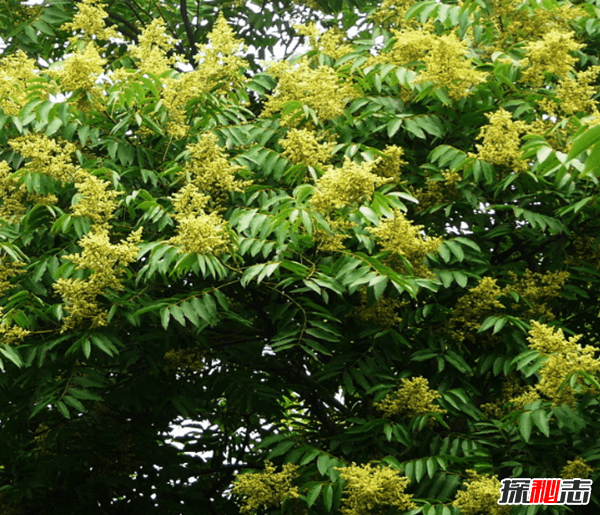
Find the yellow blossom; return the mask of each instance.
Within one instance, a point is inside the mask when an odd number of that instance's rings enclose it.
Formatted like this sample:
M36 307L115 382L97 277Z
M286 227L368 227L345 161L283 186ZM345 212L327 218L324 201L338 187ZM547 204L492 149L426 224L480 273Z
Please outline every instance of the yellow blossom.
M577 62L577 58L570 54L584 46L574 41L574 32L563 32L559 30L549 30L540 41L529 42L524 48L526 52L526 56L521 65L529 67L523 72L521 80L536 86L542 86L545 74L551 74L561 77L566 77L573 69L573 65Z
M481 326L481 324L486 317L494 314L505 309L505 307L498 299L502 294L502 290L497 286L496 279L488 277L484 277L476 287L469 289L468 293L460 297L453 312L453 316L449 323L449 327L452 331L455 339L459 344L466 338L474 341L474 334Z
M183 172L191 183L204 193L209 194L215 200L224 200L230 192L241 192L250 185L251 181L237 180L235 176L243 167L230 164L226 153L218 144L218 137L212 133L205 133L198 143L188 145L187 149L190 154L190 159L185 165Z
M194 349L180 349L176 350L172 349L165 354L163 358L165 362L164 366L164 370L168 372L184 373L189 371L196 372L204 368L205 364L203 359L204 353L202 350Z
M527 163L521 159L520 145L521 145L520 137L527 129L527 124L522 121L513 121L511 113L501 108L497 112L485 114L490 122L480 130L478 138L483 140L482 145L476 145L478 152L478 158L493 164L507 167L515 171L525 171L528 167Z
M27 196L25 189L20 186L18 180L14 175L8 163L0 160L0 219L10 221L24 214L26 210L24 203Z
M117 206L117 202L114 199L121 193L109 190L110 184L108 181L104 181L93 175L90 174L81 182L76 183L76 187L81 197L78 202L74 207L73 212L74 216L85 216L91 218L94 222L102 224L107 222L111 217Z
M459 173L446 170L440 172L443 180L433 179L428 179L426 188L417 190L415 194L419 201L419 208L423 210L435 206L453 201L459 196L459 192L456 187L456 184L461 181L462 177Z
M171 70L178 60L178 56L167 56L168 52L172 50L174 46L174 40L166 34L166 28L164 23L161 18L156 18L142 30L142 34L138 37L138 44L129 46L129 51L130 55L138 60L138 68L143 73L151 73L156 75L160 75L165 72Z
M586 479L590 477L594 470L593 468L586 464L584 460L580 457L576 457L573 461L568 461L566 466L561 470L560 477L564 479L574 479L572 478Z
M592 98L597 94L597 89L594 85L600 73L600 66L592 66L588 70L577 73L574 78L568 77L563 77L554 91L559 104L560 110L567 115L573 115L578 113L595 114L598 112L597 106L598 102Z
M83 49L79 49L74 53L63 61L53 66L49 73L60 80L60 86L62 91L75 91L77 90L90 91L95 87L95 83L98 78L104 71L104 66L107 61L99 55L98 49L94 43L90 41Z
M394 219L390 220L383 220L378 227L372 228L369 230L380 240L380 244L383 251L390 251L403 257L409 262L415 275L425 277L432 277L432 272L425 266L424 261L427 255L434 252L438 249L442 242L442 238L430 238L423 236L422 232L423 226L417 225L413 225L404 215L400 210L394 210ZM396 257L392 255L391 260L396 262Z
M329 142L321 143L322 137L320 137L313 131L305 129L290 129L284 138L279 141L280 145L285 150L281 153L293 163L298 164L316 165L321 166L331 161L333 149L335 146L335 142Z
M381 156L376 160L376 164L372 171L374 173L379 176L392 179L395 182L399 182L401 178L401 168L408 163L401 158L404 156L404 151L402 148L395 145L387 145L383 151L383 156Z
M316 50L337 60L338 59L354 51L352 46L344 43L345 35L339 28L334 27L321 34L316 26L316 22L312 22L306 25L296 25L294 27L300 35L308 36L311 49Z
M582 377L576 377L574 389L567 383L559 393L560 387L567 378L578 371L582 371L594 375L600 372L600 361L594 356L600 349L590 345L583 347L577 343L583 336L580 335L565 339L563 332L559 328L556 332L551 328L533 320L528 339L530 348L536 350L547 358L539 372L540 380L536 386L537 390L553 401L554 405L566 404L573 405L575 401L575 394L591 389L585 385Z
M464 98L471 94L470 88L484 82L487 78L487 74L474 69L468 55L467 43L459 38L453 33L435 37L431 48L423 60L427 68L420 73L414 83L421 83L430 81L438 88L444 87L448 89L449 98L458 99Z
M276 468L268 459L265 463L264 471L255 473L238 475L233 487L233 494L242 498L243 505L241 509L241 513L254 513L262 508L278 508L286 499L299 497L298 487L291 485L296 475L297 466L289 463L284 464L281 472L275 472Z
M383 0L380 6L373 13L372 18L376 25L386 27L394 26L399 29L407 24L405 18L410 8L414 5L413 0Z
M197 72L201 81L213 85L221 82L219 91L226 93L232 89L243 85L247 80L243 73L244 69L248 68L248 62L237 54L245 53L247 49L242 39L235 37L235 33L221 12L212 30L208 36L209 44L205 45L197 44L198 53L196 57L198 64Z
M360 293L362 305L354 310L361 321L374 323L378 325L387 326L394 326L403 320L397 315L397 310L403 307L406 303L400 300L383 296L376 301L369 307L367 303L367 293L365 287Z
M330 233L322 229L314 229L313 236L318 245L318 249L322 251L328 251L335 252L345 250L344 241L350 236L345 234L336 233L332 225L332 219L326 218L329 225L333 232Z
M61 26L61 30L72 32L81 30L86 38L96 38L102 40L106 40L119 37L119 33L113 28L107 28L104 19L108 17L108 13L104 10L105 4L101 3L97 0L84 0L77 3L77 12L74 16L72 21L66 23ZM77 35L70 40L78 40Z
M208 196L202 194L195 184L189 183L177 193L173 195L171 199L176 211L174 218L178 223L176 236L170 239L169 243L181 247L181 252L196 252L200 254L210 254L218 255L227 250L230 244L229 236L226 229L227 223L221 216L214 212L209 214L205 213L204 209L209 200Z
M394 64L398 66L406 66L423 60L427 51L431 49L436 36L431 32L423 27L413 28L393 29L394 39L394 43L390 51L379 55L370 61L374 64Z
M323 213L361 202L372 197L376 187L391 181L377 176L372 171L376 165L376 161L366 162L359 164L345 157L344 165L340 169L329 166L326 172L316 182L316 190L310 202L315 209Z
M262 116L267 117L283 109L283 104L293 101L297 101L309 106L315 113L318 120L323 121L330 120L341 116L347 103L358 96L351 83L344 79L340 78L334 69L323 65L312 69L307 61L302 61L293 65L286 61L281 61L270 66L268 71L279 80L274 93L268 98ZM284 125L292 124L292 113L280 121Z
M72 155L76 152L76 147L73 143L66 141L60 143L57 141L49 138L43 134L32 133L28 135L13 139L8 142L12 149L30 160L25 166L25 169L32 172L45 174L63 183L73 183L86 177L86 172L78 166L72 163Z
M7 345L19 345L31 332L13 323L11 323L4 319L3 307L0 307L0 343Z
M495 51L504 52L507 48L525 41L530 41L540 38L551 30L569 30L570 22L587 15L585 10L568 2L551 4L536 3L532 4L526 4L518 0L490 0L493 12L493 25L498 33L488 55Z
M486 403L479 406L488 418L497 419L501 418L511 411L524 409L526 405L540 399L539 394L535 388L529 385L523 386L519 385L516 379L512 375L502 383L502 396L493 402Z
M20 110L27 102L27 94L26 90L29 80L37 76L37 68L33 59L29 59L22 50L18 50L15 54L0 59L0 106L6 115L15 116L19 114Z
M399 471L388 467L377 467L372 464L360 465L352 464L343 468L336 468L346 483L344 487L344 495L340 512L345 515L369 515L393 507L402 512L418 507L412 502L412 495L403 492L410 482L409 478L400 476Z
M459 508L461 515L479 515L484 512L487 515L506 515L510 514L512 510L512 506L502 506L497 503L500 496L500 490L501 484L497 476L481 475L472 470L467 470L470 479L464 483L467 488L465 491L459 491L453 504Z
M208 92L225 94L247 82L244 71L248 66L248 62L237 54L245 52L246 48L241 39L235 37L235 33L228 24L225 18L220 14L213 29L208 35L208 44L203 45L197 44L197 51L196 60L198 64L197 69L163 79L162 100L169 114L170 121L166 125L167 132L175 138L180 139L185 137L189 133L189 128L186 123L186 115L185 106L191 100L201 98L204 93ZM165 62L164 66L165 71L170 63Z
M23 269L24 263L17 261L9 261L4 255L0 259L0 299L7 292L11 289L12 285L10 281L11 278L14 278L23 273Z
M569 273L565 271L560 271L548 272L544 274L536 273L526 270L524 277L518 277L514 272L509 271L513 284L504 288L505 295L509 295L510 291L515 292L534 307L527 312L532 316L542 316L549 320L555 318L552 313L542 301L558 297L562 287L569 277Z
M93 272L87 279L60 278L54 286L66 304L69 314L64 323L62 331L74 328L86 320L91 320L93 327L107 325L107 312L101 308L97 301L97 297L104 294L110 289L117 292L123 288L121 278L127 265L136 260L138 251L136 245L141 239L141 228L131 233L126 240L118 244L111 244L107 228L102 225L97 225L80 240L79 244L84 249L81 253L65 256L65 259L72 261L79 270L87 269Z
M417 377L410 379L403 378L401 381L401 386L395 391L387 396L380 402L375 404L376 408L383 412L385 417L391 417L395 415L407 415L411 417L429 413L443 413L447 412L434 403L435 399L442 397L437 391L429 388L429 384L427 379L422 377Z

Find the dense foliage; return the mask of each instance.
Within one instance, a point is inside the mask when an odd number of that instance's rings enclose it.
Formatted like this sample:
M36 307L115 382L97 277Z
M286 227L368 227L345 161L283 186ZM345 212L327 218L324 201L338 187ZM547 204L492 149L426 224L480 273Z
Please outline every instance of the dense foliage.
M7 44L0 61L0 511L5 514L158 513L369 515L387 513L442 515L577 513L600 508L600 495L593 493L589 507L498 506L499 478L598 478L600 464L599 407L600 256L599 239L600 114L597 104L600 28L596 3L502 0L454 2L384 0L382 4L324 2L288 3L114 1L108 4L47 0L42 6L0 3L0 35ZM277 41L290 55L302 39L308 52L263 65L259 61ZM172 424L184 424L188 433L168 440Z

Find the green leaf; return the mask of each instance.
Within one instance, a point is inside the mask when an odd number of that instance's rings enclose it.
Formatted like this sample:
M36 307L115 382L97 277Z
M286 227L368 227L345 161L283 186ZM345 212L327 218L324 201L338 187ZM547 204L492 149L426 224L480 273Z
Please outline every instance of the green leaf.
M19 368L23 367L23 362L18 352L12 347L4 344L0 344L0 353L13 363Z
M284 454L288 452L295 444L295 442L290 440L286 440L279 443L275 448L270 451L268 455L268 460L273 458Z
M65 395L67 396L63 397L65 404L67 404L74 408L79 412L84 413L87 411L82 403L74 397L73 397L69 395Z
M449 240L444 242L444 244L448 246L451 251L459 261L463 261L465 257L464 252L460 245L455 242L456 241Z
M65 404L61 401L60 400L55 403L56 407L61 414L62 414L64 418L70 419L70 414L68 409Z
M330 462L330 458L327 454L323 453L318 456L319 457L317 461L317 468L320 474L322 475L326 475L329 468Z
M600 126L596 126L587 130L581 135L575 139L567 156L568 161L569 160L573 159L596 143L596 142L600 141Z
M331 512L333 504L333 489L331 484L327 484L323 490L323 499L325 507L328 512Z
M521 414L519 418L518 424L519 426L519 430L525 442L529 442L531 434L532 426L532 413L528 411Z
M309 488L309 490L306 496L306 499L308 508L312 507L312 506L316 501L323 487L323 483L317 483Z
M532 419L535 424L545 436L550 437L550 431L547 414L544 410L539 409L532 412Z
M57 132L60 127L61 127L63 123L61 119L59 118L54 118L48 125L45 132L47 136L50 136Z

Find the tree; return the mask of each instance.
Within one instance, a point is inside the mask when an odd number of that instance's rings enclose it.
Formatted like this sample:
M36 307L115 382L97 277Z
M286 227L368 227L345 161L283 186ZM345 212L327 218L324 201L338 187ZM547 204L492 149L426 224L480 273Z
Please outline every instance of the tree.
M285 513L335 514L424 513L428 515L535 514L538 507L497 505L501 478L598 478L599 344L600 227L597 222L600 131L597 101L599 23L594 2L452 2L384 0L383 4L322 2L262 4L261 14L244 2L64 2L48 0L41 6L2 3L2 36L7 46L0 61L0 307L0 468L2 513ZM275 21L290 55L300 36L311 50L263 67L240 48L245 40L265 56L275 41L266 29ZM588 507L547 506L548 514L577 513L600 506L594 491ZM173 423L185 424L189 433L167 442ZM286 11L304 17L302 25L280 15Z

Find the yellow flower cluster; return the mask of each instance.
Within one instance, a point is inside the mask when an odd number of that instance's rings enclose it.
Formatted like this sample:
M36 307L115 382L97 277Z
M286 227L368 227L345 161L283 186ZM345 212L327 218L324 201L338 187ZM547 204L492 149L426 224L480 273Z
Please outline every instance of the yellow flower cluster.
M568 2L547 7L537 4L532 9L518 0L492 0L491 3L495 17L494 25L498 33L491 51L498 51L505 52L507 48L515 44L540 38L551 30L569 30L569 23L587 14L583 9Z
M91 320L94 327L106 325L107 312L100 307L97 302L97 296L106 293L109 288L116 292L123 288L120 276L125 273L124 268L130 263L136 260L138 251L136 245L141 239L141 228L130 234L126 240L118 244L110 244L108 229L104 225L96 226L80 240L79 244L84 249L81 253L65 256L65 259L69 260L76 264L78 270L88 269L93 273L86 279L59 279L53 287L61 294L67 306L70 315L65 319L62 332L75 327L85 320Z
M306 25L296 25L294 27L300 35L308 36L309 40L309 44L312 50L316 50L337 60L342 57L355 51L352 46L344 43L345 37L344 33L337 27L332 28L321 34L316 26L316 22L312 22Z
M364 322L370 322L378 325L387 326L394 326L403 320L397 315L397 310L403 307L406 303L399 300L383 296L370 306L367 305L367 296L366 287L360 291L361 303L363 304L355 310L358 317Z
M0 219L11 221L23 215L26 211L25 202L31 202L35 204L55 204L58 199L54 194L43 195L27 191L26 184L19 181L20 172L13 174L9 165L4 161L0 161Z
M0 307L0 343L7 345L19 345L29 333L31 332L17 325L12 325L3 318L4 312L2 307Z
M431 49L436 36L426 27L393 29L394 38L394 42L393 46L389 52L377 56L370 61L372 64L394 64L398 66L406 66L423 60L427 51Z
M429 238L423 235L422 231L424 226L412 224L400 210L394 210L394 219L381 221L379 226L370 229L371 233L380 240L382 251L392 251L391 262L393 267L400 261L400 266L403 270L405 265L394 254L398 254L406 259L411 264L414 275L424 277L429 277L433 275L424 262L427 255L437 251L442 242L442 238Z
M533 307L528 313L532 316L538 317L542 316L549 320L553 319L554 316L543 301L559 296L562 287L569 277L569 273L565 271L548 272L544 274L532 272L526 269L524 277L518 277L514 272L508 271L514 283L504 288L504 292L507 296L511 291L515 292L521 297L533 305Z
M527 124L522 121L513 121L511 113L501 108L497 112L485 114L489 121L487 125L481 128L478 138L483 140L483 145L476 145L478 152L478 158L493 164L507 167L515 171L522 171L527 170L528 166L526 162L521 159L521 153L520 148L521 144L520 137L527 129Z
M18 179L13 176L9 163L0 160L0 219L10 221L17 217L22 215L27 210L23 203L27 196L24 188L20 187Z
M583 371L593 375L600 371L600 361L594 356L600 349L590 345L583 347L577 343L582 338L582 334L565 340L563 332L559 329L555 332L548 326L532 321L532 326L528 339L530 348L538 351L547 358L539 372L541 378L536 387L538 391L553 401L554 405L567 404L572 406L575 402L575 393L580 393L590 388L583 385L583 378L577 377L574 389L567 383L559 393L559 388L570 375L579 371Z
M284 150L282 153L288 160L295 164L302 164L322 166L331 160L335 142L329 141L324 143L320 142L324 137L318 136L315 132L307 129L290 129L284 138L278 141Z
M336 222L327 217L325 217L332 231L331 233L321 229L316 229L313 233L314 239L318 244L318 249L322 251L329 251L334 252L339 251L343 251L345 247L343 242L349 237L348 235L334 232L334 228L331 224Z
M456 341L460 343L466 338L474 341L474 333L479 329L484 318L494 314L505 309L505 307L497 298L503 295L502 290L496 285L496 279L488 277L484 277L476 287L469 289L468 293L459 298L456 306L453 311L453 316L449 322L449 326Z
M227 223L221 216L214 212L207 215L204 209L209 201L209 197L201 193L196 185L189 183L171 197L176 213L173 217L177 222L177 235L170 239L169 243L180 247L181 252L196 252L200 254L210 253L216 255L223 253L229 247L230 239L226 229Z
M168 71L177 63L179 59L177 55L167 56L168 52L172 50L174 45L174 40L166 34L166 28L162 19L156 18L148 25L143 29L137 44L129 46L129 54L138 60L138 68L141 73L148 73L159 75Z
M228 24L225 18L220 14L213 29L208 36L209 43L205 45L197 44L198 52L196 58L198 65L197 69L191 72L181 73L177 76L164 79L163 84L162 99L169 113L170 121L167 125L167 130L174 138L184 138L190 130L186 124L186 117L185 106L190 100L199 98L203 93L208 91L220 93L226 93L248 81L242 71L249 66L246 60L236 55L240 50L245 51L245 47L241 39L235 38L235 34Z
M403 492L410 482L409 478L400 476L399 471L388 467L377 467L371 464L359 465L354 463L344 468L336 468L346 483L344 487L344 495L340 512L345 515L370 515L374 513L383 513L387 508L394 507L398 509L394 511L403 512L417 508L416 504L412 503L412 495Z
M238 475L233 487L232 491L234 495L241 496L243 505L241 509L241 513L254 513L262 508L278 508L287 498L298 498L298 487L292 485L294 477L295 479L297 466L289 463L284 464L281 472L275 472L276 468L272 463L267 460L263 472L248 474Z
M573 65L579 60L569 53L584 47L574 40L574 33L557 30L550 30L545 34L541 40L528 43L524 48L526 52L526 58L520 63L524 66L529 66L522 74L521 80L535 86L543 86L545 74L551 74L561 77L566 77L573 69Z
M230 164L226 153L218 144L218 137L212 133L205 133L198 143L188 145L187 149L190 154L190 160L186 163L183 172L191 183L195 185L200 191L211 196L215 200L225 200L230 192L242 192L250 185L252 181L237 180L234 175L244 168L243 167Z
M234 30L230 27L222 13L221 13L208 37L210 44L203 45L197 44L198 53L196 57L199 66L197 71L202 81L211 84L222 83L218 91L226 93L233 88L243 85L247 80L243 73L244 69L248 67L248 61L236 54L247 52L247 48L243 43L242 39L236 38Z
M510 376L502 385L502 396L493 402L480 405L480 407L487 417L493 419L500 419L510 411L515 410L524 409L525 405L535 401L539 399L539 395L536 389L531 386L520 386L514 377Z
M434 403L435 399L442 397L436 390L430 389L426 378L420 377L416 377L412 379L402 378L401 385L395 392L389 394L380 402L375 404L375 407L381 411L385 417L391 417L395 415L407 415L411 417L423 414L432 413L443 413L447 412Z
M593 468L586 464L584 460L580 457L576 457L573 461L568 461L566 466L561 470L560 477L564 479L571 479L575 478L586 479L590 477L594 470Z
M393 26L397 28L403 27L406 23L405 18L410 8L414 4L413 0L384 0L378 8L374 12L371 19L375 22L376 26L388 27Z
M49 71L50 75L59 79L61 90L66 92L79 90L86 91L91 91L95 88L97 79L104 71L104 66L107 61L101 57L98 51L98 47L92 41L83 48L79 49Z
M561 80L556 88L555 93L561 111L567 115L573 115L581 112L588 114L598 114L597 106L598 102L592 98L597 93L597 89L594 85L600 73L600 66L593 66L585 71L578 72L575 76L575 78L565 77ZM554 112L549 114L555 114Z
M99 178L89 173L81 182L76 182L76 188L81 196L77 204L75 204L73 211L73 216L85 216L91 218L93 222L100 224L105 224L112 217L113 213L117 207L117 203L114 199L121 194L113 190L108 190L110 183Z
M268 71L279 80L275 90L266 102L262 117L268 117L283 109L283 104L292 101L298 101L313 109L319 121L330 120L341 116L347 103L358 96L352 85L349 81L340 78L334 69L323 65L313 69L306 60L293 65L286 61L281 61L270 65ZM292 112L280 121L282 125L293 125Z
M400 182L401 178L401 168L408 163L401 158L404 156L404 151L402 148L395 145L387 145L383 151L383 156L381 156L374 162L376 163L372 171L375 174L381 177L392 179L395 182Z
M7 345L19 345L30 333L30 331L26 330L19 326L15 325L10 326L3 322L0 325L0 343Z
M10 279L13 278L22 273L22 269L24 265L24 263L17 261L10 261L3 255L0 259L0 298L11 288L11 284Z
M163 367L166 372L173 372L184 373L189 371L196 372L204 368L205 364L203 359L204 353L196 349L181 349L177 350L171 349L163 357L165 363Z
M469 481L464 482L468 490L458 492L453 505L459 507L461 515L479 515L484 512L487 515L506 515L510 514L512 510L512 506L502 506L497 503L500 496L500 488L501 484L497 476L481 475L477 474L474 470L467 470L469 477Z
M327 213L334 209L338 209L358 203L371 197L377 187L391 181L377 176L372 171L376 165L376 161L366 161L360 164L345 157L344 165L340 169L329 166L323 176L316 181L316 189L309 203L320 213Z
M33 59L29 59L22 50L18 50L14 55L10 55L0 59L0 106L6 115L13 116L18 115L20 110L27 102L27 94L26 90L29 80L37 76L38 70Z
M61 144L54 140L42 134L33 134L13 139L8 142L15 152L19 153L24 157L31 160L23 167L28 171L45 174L63 183L70 183L85 179L86 172L78 166L73 164L71 156L76 151L76 147L73 143L66 141Z
M466 42L458 38L454 32L434 38L431 49L423 59L427 69L420 73L414 83L422 83L430 81L438 88L444 87L448 89L449 98L458 99L464 98L471 94L470 88L486 81L487 77L486 73L474 69L468 55L468 48Z
M446 170L441 172L443 180L439 180L427 179L427 188L417 190L415 195L419 201L418 208L423 210L428 208L455 200L460 195L455 185L463 178L459 173Z
M81 30L86 38L96 38L100 40L108 40L111 38L119 38L119 33L113 28L107 28L104 20L109 14L104 10L105 4L101 3L97 0L84 0L77 3L77 12L74 16L72 21L66 23L61 26L61 30L69 32L75 32ZM70 41L76 41L79 36L74 36Z

